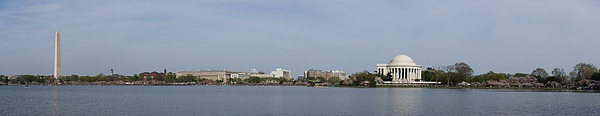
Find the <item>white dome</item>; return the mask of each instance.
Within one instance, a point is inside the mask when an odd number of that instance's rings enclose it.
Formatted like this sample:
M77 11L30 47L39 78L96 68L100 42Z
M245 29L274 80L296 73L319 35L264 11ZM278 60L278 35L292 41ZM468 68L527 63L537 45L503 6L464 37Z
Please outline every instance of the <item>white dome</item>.
M389 62L388 65L416 65L416 64L409 56L405 55L398 55Z

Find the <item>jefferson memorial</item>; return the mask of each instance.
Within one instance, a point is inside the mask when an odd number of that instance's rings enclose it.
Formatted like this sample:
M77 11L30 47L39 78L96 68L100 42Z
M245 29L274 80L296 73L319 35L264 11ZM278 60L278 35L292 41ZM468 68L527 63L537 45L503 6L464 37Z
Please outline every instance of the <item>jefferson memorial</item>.
M398 84L403 83L432 83L430 82L424 82L420 81L421 79L421 73L422 67L421 65L417 65L409 56L405 55L398 55L389 62L390 63L384 64L377 64L377 73L381 75L386 75L390 73L392 77L392 81L384 81L384 83L394 83Z

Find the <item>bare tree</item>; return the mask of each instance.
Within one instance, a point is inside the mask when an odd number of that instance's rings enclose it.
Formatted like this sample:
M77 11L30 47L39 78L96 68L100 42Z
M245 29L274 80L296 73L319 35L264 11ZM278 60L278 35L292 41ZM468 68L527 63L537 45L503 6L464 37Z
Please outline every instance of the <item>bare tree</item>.
M443 68L447 75L447 84L449 87L449 81L452 76L451 73L452 75L451 71L452 73L455 69L455 66L453 65L447 65L449 66L444 66Z

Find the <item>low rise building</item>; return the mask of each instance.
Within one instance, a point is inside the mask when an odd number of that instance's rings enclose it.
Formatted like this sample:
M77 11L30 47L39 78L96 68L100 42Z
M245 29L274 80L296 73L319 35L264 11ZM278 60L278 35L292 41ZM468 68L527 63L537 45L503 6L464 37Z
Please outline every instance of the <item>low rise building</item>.
M219 80L226 80L230 78L234 78L247 77L247 76L242 76L244 75L248 74L243 72L228 71L225 69L223 70L207 70L189 71L181 71L176 73L176 77L178 78L182 76L190 75L199 77L214 81ZM241 76L239 75L243 75Z
M327 70L325 71L321 70L317 70L311 69L309 70L304 72L304 77L302 78L307 78L311 77L315 78L322 77L326 79L328 79L332 77L337 77L341 80L349 79L347 78L349 77L348 75L345 71L335 70Z
M275 69L277 70L271 72L271 74L265 74L264 72L260 72L255 70L251 72L245 72L229 71L225 69L221 70L208 70L188 71L181 71L176 73L176 77L180 78L178 77L189 75L195 76L211 80L226 80L230 78L237 78L246 79L252 76L263 78L277 78L281 77L289 79L293 79L291 77L290 70L286 70L279 68Z

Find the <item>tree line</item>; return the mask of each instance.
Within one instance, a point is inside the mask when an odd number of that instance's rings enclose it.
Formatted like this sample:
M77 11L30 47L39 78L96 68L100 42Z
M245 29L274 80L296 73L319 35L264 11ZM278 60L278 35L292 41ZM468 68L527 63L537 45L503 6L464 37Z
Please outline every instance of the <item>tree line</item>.
M550 74L544 68L536 68L530 74L522 73L517 73L513 74L505 73L498 73L491 71L484 74L473 75L473 69L467 64L463 62L458 62L457 64L439 67L428 67L422 74L422 80L441 82L446 85L463 86L490 86L513 87L560 87L586 89L597 89L600 85L600 70L592 64L586 63L581 63L577 64L572 68L574 69L567 74L564 69L560 68L553 68ZM461 85L461 83L468 83L468 85Z
M585 89L596 89L600 88L600 70L592 64L586 63L581 63L574 65L573 70L568 73L563 68L554 68L549 72L542 68L533 69L530 73L516 73L512 74L506 73L499 73L492 71L483 74L475 75L473 70L467 63L459 62L451 65L436 67L429 67L422 71L422 79L417 81L426 81L441 82L442 85L451 86L463 86L484 87L488 86L499 87L555 87ZM170 72L164 75L151 76L139 74L135 74L131 76L113 75L106 76L102 74L94 76L85 76L73 75L60 77L57 81L51 76L29 75L21 75L16 79L10 79L6 76L0 74L0 84L49 84L56 81L67 84L86 84L90 83L111 84L120 84L128 82L136 84L165 84L176 83L199 84L221 84L244 85L313 85L316 83L324 83L328 85L345 86L358 86L375 87L379 79L383 81L391 81L391 74L378 74L367 71L353 73L349 78L343 80L338 77L322 78L324 77L309 77L298 80L292 80L284 78L262 78L253 76L245 79L239 78L232 78L225 80L210 80L200 77L189 75L177 77L174 73Z

